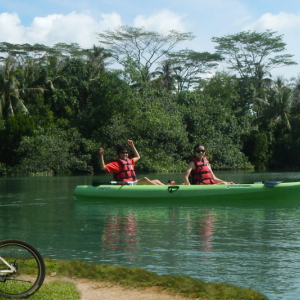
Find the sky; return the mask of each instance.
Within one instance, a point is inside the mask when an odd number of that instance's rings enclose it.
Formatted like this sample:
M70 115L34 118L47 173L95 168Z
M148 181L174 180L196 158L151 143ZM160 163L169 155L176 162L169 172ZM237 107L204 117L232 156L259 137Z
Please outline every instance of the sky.
M300 3L296 0L153 0L149 1L139 0L0 0L0 42L6 42L14 44L37 43L52 46L57 43L77 43L83 48L91 48L95 45L99 45L97 37L97 33L123 25L143 27L147 30L155 31L163 33L172 30L184 32L192 32L195 37L192 41L181 43L179 49L190 49L201 52L207 51L213 53L217 44L211 41L212 37L221 37L238 33L242 31L252 31L263 32L269 29L277 32L276 35L283 35L283 40L286 44L286 53L294 55L293 59L299 64L276 69L271 72L273 76L284 76L287 80L300 74Z

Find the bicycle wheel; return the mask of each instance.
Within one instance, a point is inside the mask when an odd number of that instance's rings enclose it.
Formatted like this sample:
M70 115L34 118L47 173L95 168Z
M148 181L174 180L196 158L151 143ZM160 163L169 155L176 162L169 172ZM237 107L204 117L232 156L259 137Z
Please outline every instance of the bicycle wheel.
M0 242L0 295L1 295L7 298L27 298L33 294L42 286L45 276L45 265L43 259L38 251L32 246L25 242L17 240L4 240ZM1 260L4 259L7 263L15 268L17 272L9 273L4 271L10 268Z

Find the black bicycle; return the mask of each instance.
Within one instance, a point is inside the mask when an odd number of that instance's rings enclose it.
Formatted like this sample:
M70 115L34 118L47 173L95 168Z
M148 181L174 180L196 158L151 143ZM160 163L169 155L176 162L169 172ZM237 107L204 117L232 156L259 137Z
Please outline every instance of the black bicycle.
M27 298L34 294L42 285L46 274L44 261L39 252L32 246L25 242L18 240L4 240L0 242L0 295L9 298Z

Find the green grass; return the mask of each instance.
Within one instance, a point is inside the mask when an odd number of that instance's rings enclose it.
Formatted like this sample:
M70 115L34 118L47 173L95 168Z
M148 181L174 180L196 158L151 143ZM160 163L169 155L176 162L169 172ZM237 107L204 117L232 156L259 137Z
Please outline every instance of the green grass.
M152 272L137 268L129 268L120 266L106 265L99 265L91 264L81 261L68 261L54 260L47 258L45 260L47 276L55 272L58 280L43 285L40 290L30 297L31 300L75 300L80 299L80 294L77 290L75 284L63 281L59 281L59 276L65 276L71 278L83 278L93 280L100 280L108 283L120 285L126 287L137 288L156 287L160 290L163 290L193 299L218 300L267 300L268 298L260 293L250 289L243 288L228 284L210 283L206 283L197 279L184 276L174 276L166 275L160 276ZM0 296L0 300L7 299Z
M74 284L57 280L56 280L42 286L39 290L38 292L37 292L28 299L32 300L79 300L80 298L80 294L76 288ZM3 300L7 298L5 298L1 296L0 295L0 300Z
M152 272L137 268L129 268L120 266L106 265L99 265L91 264L81 261L60 261L48 259L45 259L46 266L48 275L55 271L58 276L65 276L73 278L84 278L94 280L99 280L123 286L140 288L147 287L157 287L163 290L179 294L186 297L193 298L202 298L214 300L265 300L269 298L256 291L227 284L211 283L206 283L197 279L184 276L172 276L166 275L160 276Z

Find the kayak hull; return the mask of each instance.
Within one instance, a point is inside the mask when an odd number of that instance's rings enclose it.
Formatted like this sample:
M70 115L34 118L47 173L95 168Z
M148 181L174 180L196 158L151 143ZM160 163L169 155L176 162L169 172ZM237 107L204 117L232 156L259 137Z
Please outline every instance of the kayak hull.
M209 200L209 199L220 200L300 200L300 182L288 182L286 183L279 183L272 185L267 185L263 183L247 184L219 185L181 185L177 186L159 185L155 186L151 185L100 185L95 187L91 185L80 185L75 188L74 195L79 199L93 198L94 199L186 199Z

